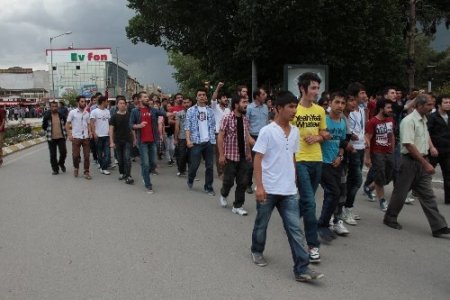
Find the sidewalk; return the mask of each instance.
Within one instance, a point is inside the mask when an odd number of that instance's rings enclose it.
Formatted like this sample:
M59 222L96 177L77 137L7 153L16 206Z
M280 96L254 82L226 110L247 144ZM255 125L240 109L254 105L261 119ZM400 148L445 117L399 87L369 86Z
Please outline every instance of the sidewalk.
M42 137L22 142L17 144L2 148L4 157L8 156L8 155L16 152L33 146L42 143L46 141L46 137ZM25 118L23 122L32 126L33 127L37 127L41 126L42 122L42 118ZM8 120L6 125L6 129L7 128L11 126L17 125L21 122L22 122L19 118L19 120Z

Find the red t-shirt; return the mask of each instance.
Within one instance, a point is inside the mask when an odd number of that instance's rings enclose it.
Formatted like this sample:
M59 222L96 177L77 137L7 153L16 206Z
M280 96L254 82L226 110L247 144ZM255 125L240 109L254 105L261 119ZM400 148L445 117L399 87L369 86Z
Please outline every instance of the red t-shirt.
M176 112L184 110L184 107L181 105L177 105L179 106L175 106L171 107L170 111L169 112L173 113L177 113Z
M6 111L2 108L0 108L0 132L4 132L5 130L5 124L1 125L3 122L4 120L6 124L5 118L6 120Z
M147 124L145 127L141 128L141 142L146 143L150 142L154 142L154 137L152 123L152 119L151 114L149 108L143 107L141 109L140 107L141 118L141 122L145 121Z
M370 142L370 148L372 153L393 153L393 146L391 142L394 131L394 120L390 117L386 118L385 120L381 120L376 117L372 117L368 122L366 128L366 133L371 134L372 138Z
M368 106L369 115L369 119L373 118L376 114L376 101L369 101Z

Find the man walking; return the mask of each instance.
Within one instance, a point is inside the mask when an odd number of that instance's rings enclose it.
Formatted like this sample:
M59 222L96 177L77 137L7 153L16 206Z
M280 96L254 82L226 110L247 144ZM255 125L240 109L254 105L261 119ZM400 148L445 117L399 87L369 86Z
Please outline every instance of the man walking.
M90 119L91 131L96 142L97 148L97 153L98 161L100 168L100 173L107 175L112 174L108 170L110 163L110 149L109 126L109 121L111 117L109 109L107 109L108 101L106 97L100 96L97 101L99 106L90 113Z
M120 175L119 180L125 180L125 183L133 185L134 181L131 175L131 158L130 160L131 147L136 144L134 133L129 126L130 115L127 110L125 98L120 98L117 103L118 111L111 117L109 129L109 135L111 148L115 149L117 155Z
M224 173L222 187L220 193L220 204L223 208L227 206L227 198L231 189L236 181L235 200L233 204L232 212L241 216L247 215L247 211L243 207L245 200L245 191L247 184L247 174L251 161L251 151L249 145L250 136L249 135L249 125L248 120L245 115L248 103L247 99L243 97L236 97L232 99L232 105L233 111L224 117L221 123L220 130L218 137L219 164L224 167Z
M209 107L206 106L207 100L207 92L205 89L201 88L196 91L197 104L188 109L186 115L185 127L186 135L186 142L187 146L190 150L190 161L187 184L190 189L192 188L202 156L205 161L205 177L204 192L212 196L216 196L213 187L213 161L214 145L216 144L215 131L215 118L213 110Z
M365 150L365 165L370 168L373 175L373 179L377 198L379 202L380 208L384 213L387 208L387 202L384 197L384 186L388 184L393 179L394 166L394 152L395 146L394 125L394 121L392 118L392 103L386 99L382 99L377 101L376 108L377 114L367 123L365 136L367 141L370 142L368 146Z
M78 177L79 173L79 166L81 158L80 153L82 146L83 150L84 177L89 180L92 178L89 172L90 161L89 160L89 153L90 149L89 140L92 136L90 129L89 122L89 112L85 111L86 105L86 100L84 96L77 96L76 99L78 107L70 111L68 117L66 124L66 129L69 139L72 143L72 152L74 171L74 177Z
M444 182L444 202L446 205L450 205L450 126L449 122L450 106L450 95L444 95L437 98L437 104L438 108L437 111L431 114L428 121L428 129L433 144L437 149L438 153L438 157L433 160L432 164L436 166L438 162L441 168Z
M59 168L64 173L66 172L65 161L67 154L66 144L66 140L67 136L65 127L66 125L66 118L63 111L59 110L57 101L51 101L50 104L50 109L44 114L43 119L42 128L46 133L50 155L50 161L53 172L52 174L55 175L59 174ZM59 161L57 158L57 148L59 151Z
M156 143L159 139L158 124L158 116L167 116L165 111L150 107L150 100L148 94L143 91L138 94L138 98L140 102L140 107L137 107L132 110L130 118L130 128L135 130L137 142L140 154L141 162L141 172L144 182L145 188L147 189L147 193L152 194L154 193L150 175L150 171L154 170L156 165Z
M263 255L265 248L268 223L274 208L276 207L282 219L294 262L293 269L296 281L308 281L321 278L325 276L308 268L309 260L308 253L304 247L304 235L300 227L299 208L297 197L296 176L295 172L294 155L297 151L299 146L299 133L297 128L289 123L294 117L298 100L289 92L281 92L276 96L275 105L277 113L273 122L263 128L260 132L259 137L253 149L256 152L254 166L255 173L257 212L252 235L251 255L254 263L262 267L268 265Z
M298 86L301 93L301 98L299 102L293 124L297 126L300 134L299 150L295 156L297 171L298 186L300 197L300 216L303 220L306 239L309 249L310 257L310 261L316 263L320 262L320 257L319 250L320 244L318 240L316 210L316 205L315 194L321 179L322 165L322 156L321 143L330 136L327 131L325 113L324 109L320 106L314 103L319 92L321 79L314 73L308 72L301 75L298 80Z
M250 126L250 135L254 141L251 141L252 145L258 139L259 132L262 128L268 124L269 120L269 113L267 105L265 103L267 98L267 94L265 89L261 88L253 93L253 101L248 107L247 112L247 116L249 120ZM253 172L253 168L254 167L250 166L247 183L247 193L253 193L252 187L253 181L252 182ZM254 156L254 153L251 154Z
M225 115L227 115L231 112L228 106L228 97L224 94L219 91L224 86L224 82L219 82L215 91L212 96L211 103L211 107L214 112L215 117L216 129L215 127L216 140L220 131L221 122ZM218 177L222 179L223 177L223 166L219 162L219 155L218 142L215 148L215 155Z
M174 143L178 149L176 150L177 156L177 165L178 169L177 176L182 177L186 177L186 167L188 160L188 149L186 145L186 136L184 128L185 124L187 110L192 106L192 100L189 98L184 98L182 104L183 102L183 110L176 113L176 119L174 139Z
M402 155L399 176L395 183L394 188L390 202L384 217L383 223L388 226L395 229L402 229L402 227L397 221L398 216L402 209L408 193L411 189L418 195L423 210L427 218L434 237L439 237L444 234L450 234L450 230L444 217L439 213L432 185L432 174L436 173L429 161L428 154L429 149L432 156L437 156L437 151L432 144L429 135L427 128L427 119L426 114L432 110L433 106L432 101L427 94L418 95L415 101L416 108L413 112L404 118L400 125L400 141L402 145L401 151Z

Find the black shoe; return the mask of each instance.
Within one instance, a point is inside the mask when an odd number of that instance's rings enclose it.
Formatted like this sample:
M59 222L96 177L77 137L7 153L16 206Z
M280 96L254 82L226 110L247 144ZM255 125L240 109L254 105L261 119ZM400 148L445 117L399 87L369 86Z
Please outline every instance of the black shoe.
M134 179L130 176L131 177L126 178L125 183L130 185L134 183Z
M66 173L66 169L65 165L60 165L60 168L63 173Z
M54 171L53 170L52 175L58 175L59 173L59 171Z
M318 229L317 231L321 239L326 242L330 242L334 239L330 229L326 227L318 227Z
M247 186L246 192L249 194L253 194L253 190L251 186L249 186L248 188Z
M126 175L122 174L121 174L118 179L119 180L123 180L127 178Z
M385 218L383 221L383 225L384 224L392 228L400 230L402 229L402 226L396 221L389 221Z
M445 228L442 228L438 230L433 231L432 233L433 237L439 237L444 234L450 234L450 229L447 227L443 227Z

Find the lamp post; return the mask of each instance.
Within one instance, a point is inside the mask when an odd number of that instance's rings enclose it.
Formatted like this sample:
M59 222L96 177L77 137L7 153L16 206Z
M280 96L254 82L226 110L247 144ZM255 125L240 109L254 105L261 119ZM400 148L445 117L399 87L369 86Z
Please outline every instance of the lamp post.
M119 93L119 87L120 89L119 80L119 60L118 51L119 47L116 47L116 88L117 86L115 95L116 97Z
M55 98L54 82L53 57L53 52L52 43L53 39L57 38L64 35L68 35L72 33L71 31L68 31L66 32L53 37L50 37L50 43L51 61L51 75L52 91L52 95L53 101Z

